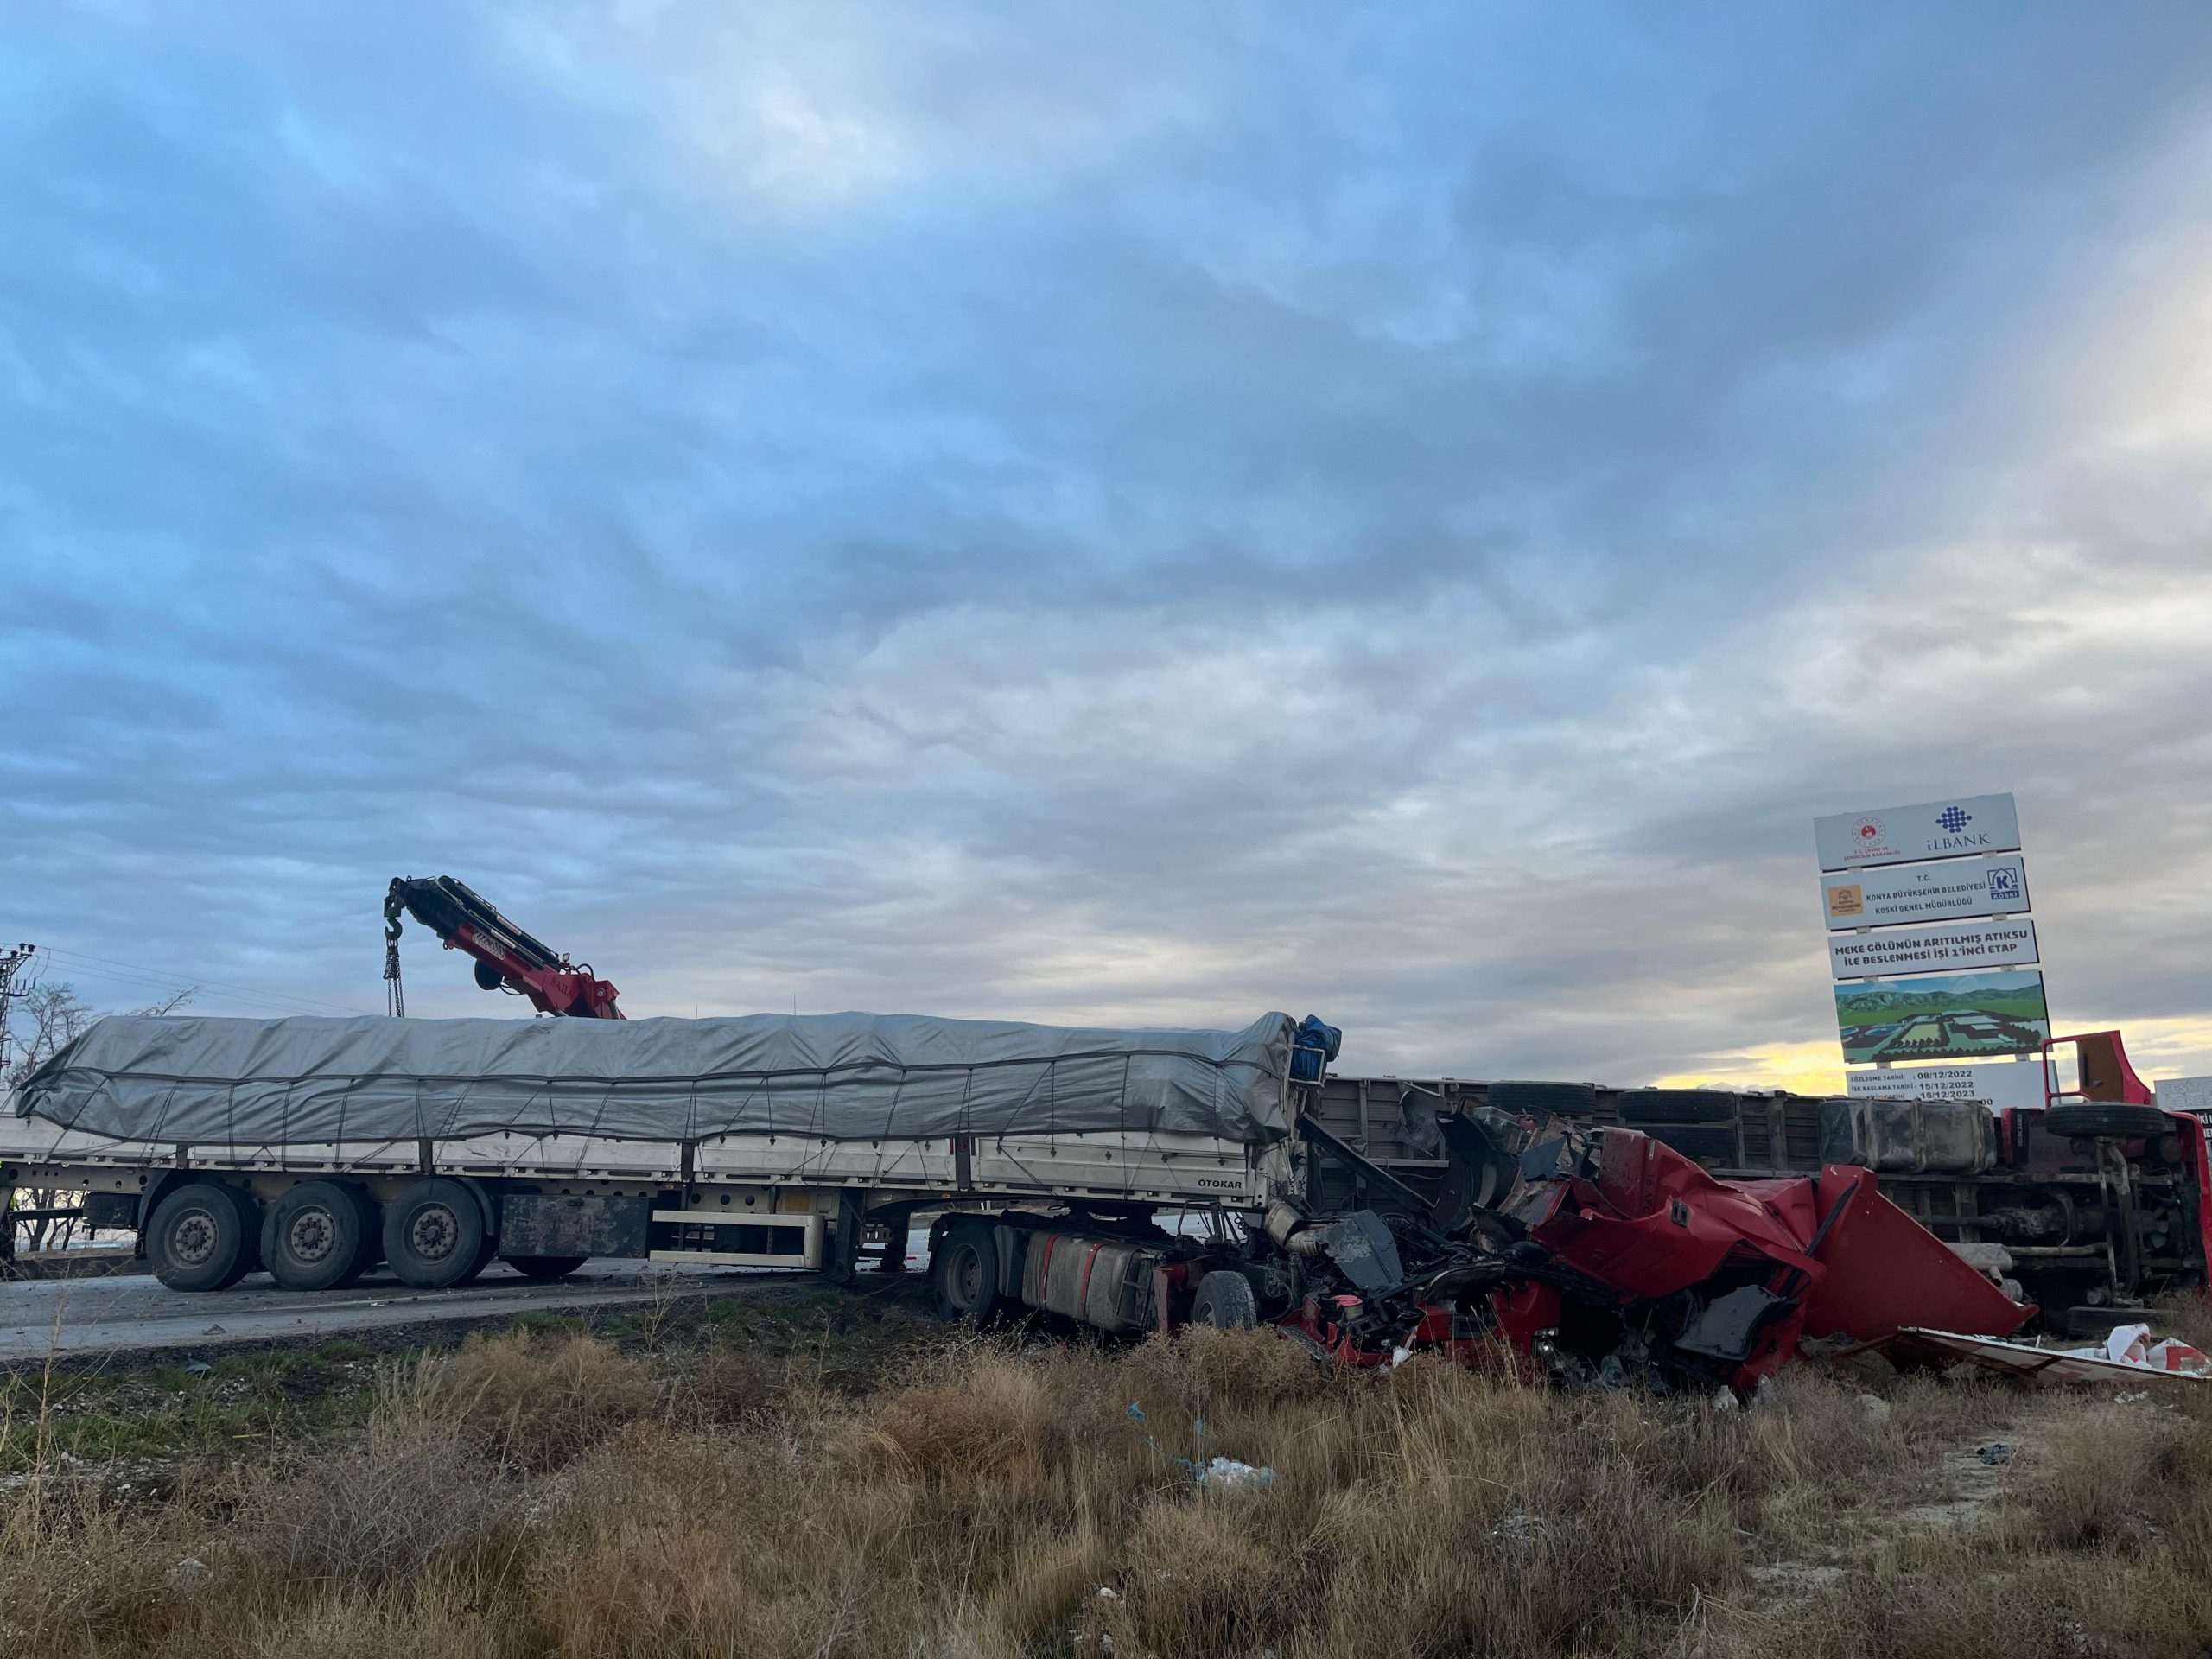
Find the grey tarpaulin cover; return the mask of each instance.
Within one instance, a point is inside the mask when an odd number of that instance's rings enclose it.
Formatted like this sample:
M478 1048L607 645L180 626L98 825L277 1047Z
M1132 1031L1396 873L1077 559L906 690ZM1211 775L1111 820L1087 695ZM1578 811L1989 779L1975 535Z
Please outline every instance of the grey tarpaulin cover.
M20 1088L17 1112L94 1134L178 1144L240 1146L456 1138L506 1131L679 1141L725 1133L801 1135L842 1141L1115 1130L1195 1133L1252 1144L1283 1135L1294 1023L1271 1013L1240 1032L1084 1028L852 1013L697 1020L477 1019L107 1017L54 1055Z

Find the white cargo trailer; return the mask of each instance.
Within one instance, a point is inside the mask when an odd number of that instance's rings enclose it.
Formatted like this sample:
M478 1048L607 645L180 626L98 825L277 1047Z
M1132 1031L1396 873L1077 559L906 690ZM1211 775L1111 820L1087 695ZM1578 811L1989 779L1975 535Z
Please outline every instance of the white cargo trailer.
M1072 1248L1122 1246L1124 1292L1110 1297L1095 1262L1071 1290L1032 1271L1026 1289L1052 1300L1085 1301L1108 1329L1155 1322L1148 1274L1169 1234L1153 1219L1160 1211L1260 1211L1297 1180L1294 1096L1320 1081L1322 1027L1271 1014L1242 1032L1110 1031L859 1015L683 1021L115 1019L103 1021L29 1079L0 1128L0 1187L79 1191L91 1225L134 1229L154 1272L176 1290L220 1290L258 1267L301 1291L350 1284L380 1261L416 1287L461 1285L500 1258L530 1276L558 1277L595 1255L747 1268L804 1268L849 1276L871 1246L896 1268L916 1214L939 1212L931 1243L939 1291L950 1312L976 1316L1022 1296L1029 1236L1065 1234Z

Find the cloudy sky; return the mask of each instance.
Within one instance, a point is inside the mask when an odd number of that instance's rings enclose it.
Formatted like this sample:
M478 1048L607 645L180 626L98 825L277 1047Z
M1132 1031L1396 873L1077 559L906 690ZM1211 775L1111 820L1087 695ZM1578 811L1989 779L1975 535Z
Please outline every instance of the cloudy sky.
M381 1007L379 901L391 874L454 873L619 983L632 1014L857 1007L1100 1021L1241 1022L1271 1007L1340 1022L1354 1069L1832 1084L1838 1069L1808 820L1956 792L2016 791L2059 1022L2125 1025L2146 1072L2212 1072L2212 11L2203 7L874 6L18 7L0 42L0 933L54 948L49 971L114 1007L182 978L209 1012ZM507 1014L420 934L408 956L412 1011Z

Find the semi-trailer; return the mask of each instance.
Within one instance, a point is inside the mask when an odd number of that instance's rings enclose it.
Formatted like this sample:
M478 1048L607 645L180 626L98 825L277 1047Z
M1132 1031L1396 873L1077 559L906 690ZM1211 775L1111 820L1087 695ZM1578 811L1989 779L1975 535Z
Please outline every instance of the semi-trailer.
M1154 1213L1252 1210L1292 1180L1290 1123L1325 1066L1322 1026L1270 1014L1240 1033L1099 1030L840 1014L703 1020L111 1018L99 1022L25 1081L0 1128L0 1185L80 1191L90 1225L131 1229L156 1274L175 1290L218 1290L262 1268L286 1287L313 1291L350 1283L381 1260L405 1283L431 1289L467 1282L499 1259L530 1275L559 1276L594 1255L747 1268L810 1268L849 1275L872 1246L898 1266L912 1216L1003 1205L1027 1225L1044 1206L1114 1236L1160 1235ZM977 1215L940 1219L938 1256L957 1255Z
M1561 1370L1627 1370L1681 1386L1746 1386L1815 1337L1877 1342L1905 1325L2008 1335L2037 1313L2020 1287L2038 1274L2074 1305L2113 1305L2202 1275L2203 1126L2175 1114L2072 1135L1982 1128L1956 1113L1707 1091L1602 1090L1587 1084L1333 1077L1337 1032L1274 1013L1236 1032L1095 1029L855 1014L695 1020L114 1018L99 1023L27 1079L0 1131L0 1185L79 1190L92 1224L131 1229L155 1274L176 1290L219 1291L259 1268L302 1292L349 1284L381 1261L410 1286L455 1286L500 1259L528 1275L559 1276L594 1255L852 1274L872 1251L895 1268L916 1218L929 1217L930 1271L943 1310L967 1320L1028 1310L1115 1333L1266 1324L1346 1363L1385 1363L1424 1346L1468 1354L1502 1342Z

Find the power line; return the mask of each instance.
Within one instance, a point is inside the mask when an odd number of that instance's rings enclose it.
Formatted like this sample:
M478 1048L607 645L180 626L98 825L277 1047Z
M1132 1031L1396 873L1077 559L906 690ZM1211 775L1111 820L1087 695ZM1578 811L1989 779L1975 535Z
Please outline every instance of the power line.
M288 993L175 972L47 946L38 953L53 960L59 969L73 963L97 964L106 969L124 970L122 976L111 972L103 975L85 969L87 976L115 979L128 976L145 982L231 991L274 1005L293 1004L303 1008L338 1014L366 1014L373 1011L355 1006L340 1005Z
M175 982L195 987L226 989L276 1001L287 1001L345 1013L370 1012L359 1007L335 1004L295 994L149 967L47 946L43 954L79 962L98 963L143 976Z
M106 984L156 1000L184 988L175 982L149 979L104 969L85 969L68 965L53 969L61 984L75 985L79 983ZM226 991L211 993L206 1000L210 1011L231 1008L258 1014L306 1018L309 1012L290 1004L263 1001L250 995Z
M105 982L159 996L204 992L208 1001L290 1014L304 1014L321 1011L256 993L205 988L181 976L154 976L140 972L86 965L51 957L44 963L45 976L72 983L82 982Z
M135 973L60 963L49 961L44 964L47 971L41 977L56 976L69 983L86 980L124 985L144 990L164 992L192 988L188 982L158 979ZM248 999L261 1006L282 1006L275 1003L261 1003L258 999Z

